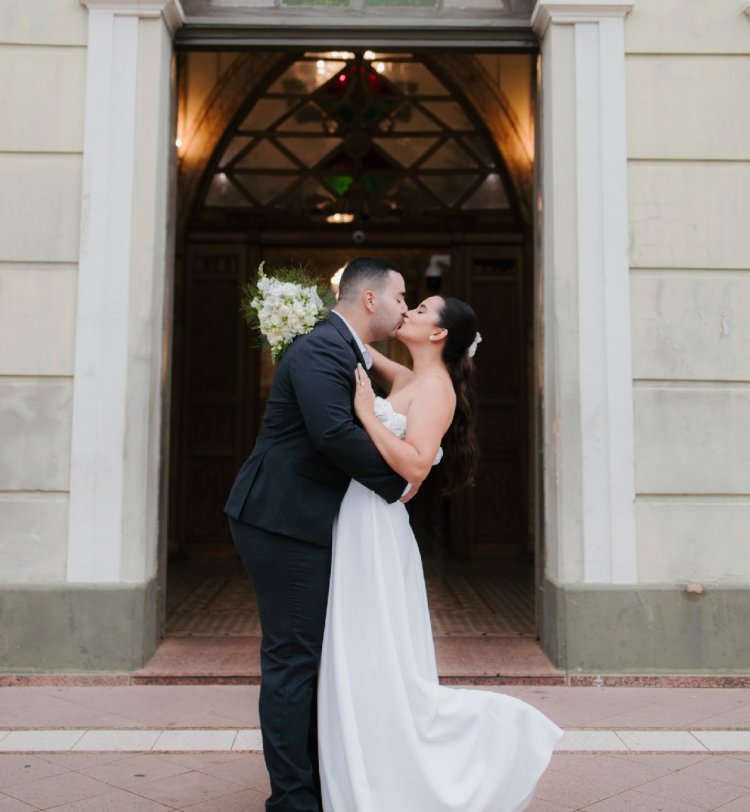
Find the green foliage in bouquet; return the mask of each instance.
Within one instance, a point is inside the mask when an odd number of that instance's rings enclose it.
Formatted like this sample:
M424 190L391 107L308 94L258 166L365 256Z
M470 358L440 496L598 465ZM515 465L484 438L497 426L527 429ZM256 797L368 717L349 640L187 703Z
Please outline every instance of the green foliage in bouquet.
M258 332L263 342L270 346L273 362L277 363L296 337L310 332L316 324L324 318L334 302L330 287L325 280L311 276L303 266L279 267L267 275L264 269L265 262L260 262L256 279L245 284L242 290L241 311L248 325Z

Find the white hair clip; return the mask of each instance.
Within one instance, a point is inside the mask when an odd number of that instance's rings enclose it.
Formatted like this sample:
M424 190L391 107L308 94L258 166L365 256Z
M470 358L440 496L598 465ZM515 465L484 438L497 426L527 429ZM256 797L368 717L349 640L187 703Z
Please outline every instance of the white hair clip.
M476 352L478 344L482 342L482 338L479 332L477 332L473 341L467 350L467 354L469 358L473 358Z

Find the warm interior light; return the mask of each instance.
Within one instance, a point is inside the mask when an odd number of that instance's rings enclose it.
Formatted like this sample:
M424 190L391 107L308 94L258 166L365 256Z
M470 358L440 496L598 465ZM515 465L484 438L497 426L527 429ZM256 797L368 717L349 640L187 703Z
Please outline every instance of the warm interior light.
M386 66L384 62L379 62L375 64L375 69L378 73L382 73L386 70Z
M350 213L343 213L337 212L326 217L326 222L339 224L342 223L351 223L354 219L354 214Z
M369 50L366 50L364 54L364 59L370 61L374 59L376 55L373 51Z
M355 54L351 52L343 51L330 51L323 53L319 55L325 59L334 60L349 60L355 58Z
M331 287L333 291L336 298L338 298L339 286L342 275L346 267L342 265L330 279Z

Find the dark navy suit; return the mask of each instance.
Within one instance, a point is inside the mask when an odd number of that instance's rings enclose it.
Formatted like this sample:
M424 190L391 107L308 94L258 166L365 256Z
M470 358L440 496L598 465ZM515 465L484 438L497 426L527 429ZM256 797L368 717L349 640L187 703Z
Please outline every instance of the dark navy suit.
M295 340L278 365L257 444L238 474L225 507L234 541L255 587L262 630L260 716L266 762L273 791L266 805L267 812L320 812L315 721L315 696L330 576L332 525L350 481L353 477L392 503L402 495L406 482L389 468L352 414L356 364L363 361L353 337L343 321L334 314L309 334Z

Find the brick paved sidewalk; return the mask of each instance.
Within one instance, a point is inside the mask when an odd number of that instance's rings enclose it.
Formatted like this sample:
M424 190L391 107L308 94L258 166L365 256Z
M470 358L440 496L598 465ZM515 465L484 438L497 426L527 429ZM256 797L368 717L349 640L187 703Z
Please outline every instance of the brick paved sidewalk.
M145 686L141 687L30 687L0 689L0 812L46 809L68 812L158 812L162 810L191 810L195 812L262 812L268 787L262 756L258 751L256 686ZM584 688L506 686L494 689L533 703L563 727L567 734L538 787L530 812L691 812L695 810L750 811L750 689Z

